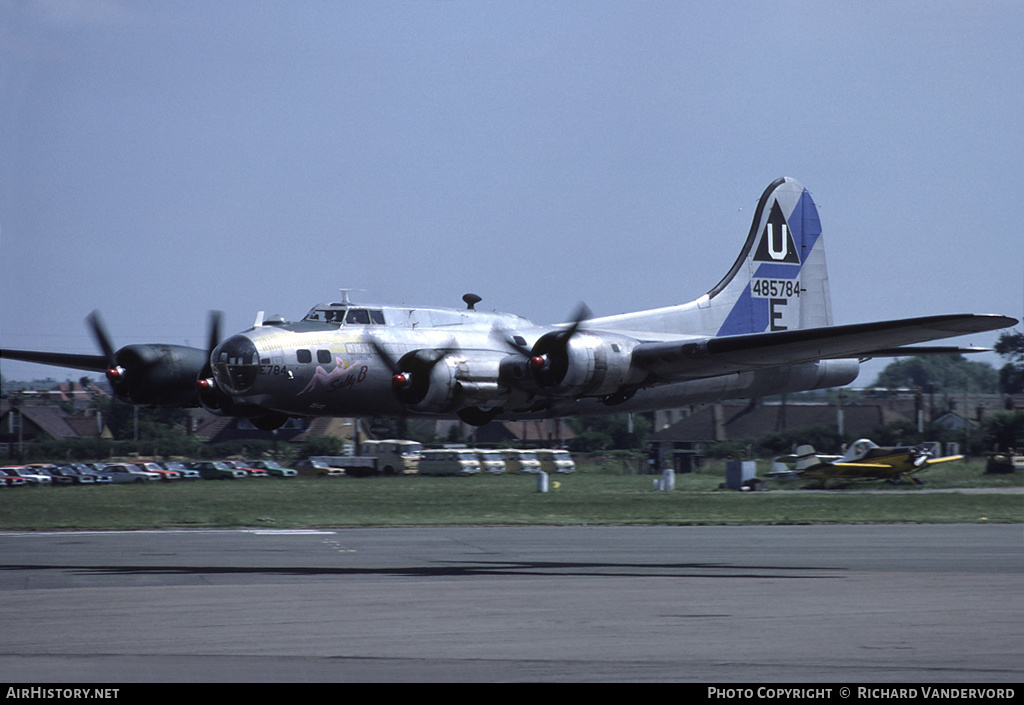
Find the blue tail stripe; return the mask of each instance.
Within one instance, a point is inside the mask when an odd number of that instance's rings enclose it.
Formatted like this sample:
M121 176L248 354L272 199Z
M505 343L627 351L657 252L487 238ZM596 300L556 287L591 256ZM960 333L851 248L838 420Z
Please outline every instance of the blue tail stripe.
M718 336L736 335L763 331L768 327L769 313L769 300L764 298L754 298L751 294L751 288L748 283L730 311L725 321L718 332Z
M799 250L801 263L805 262L822 232L820 221L816 207L808 191L805 189L802 194L788 221L789 227Z
M799 275L801 270L801 266L789 264L779 264L761 263L754 275L755 278L790 279L796 279Z

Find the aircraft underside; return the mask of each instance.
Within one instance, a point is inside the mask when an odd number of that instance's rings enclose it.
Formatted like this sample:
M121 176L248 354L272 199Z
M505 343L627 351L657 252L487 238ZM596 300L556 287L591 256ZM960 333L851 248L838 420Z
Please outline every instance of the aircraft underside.
M651 411L713 402L720 399L757 397L827 388L849 384L859 373L859 364L853 360L828 360L744 372L639 389L625 399L589 398L553 398L509 393L509 398L492 404L467 405L445 412L418 412L403 408L385 388L373 396L375 403L367 405L367 394L345 398L345 392L358 384L359 372L350 373L355 377L343 377L338 389L329 390L326 386L315 402L295 397L289 405L281 405L282 396L250 399L250 403L284 415L306 416L311 404L318 415L347 416L420 416L438 418L458 418L472 425L481 425L493 420L522 420Z

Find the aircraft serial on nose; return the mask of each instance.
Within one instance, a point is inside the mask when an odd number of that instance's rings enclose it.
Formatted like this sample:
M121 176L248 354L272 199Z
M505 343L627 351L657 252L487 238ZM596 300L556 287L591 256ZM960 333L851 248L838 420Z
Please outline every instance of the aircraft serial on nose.
M133 344L115 351L97 313L87 319L103 353L97 356L0 349L0 357L106 373L116 395L125 402L145 406L204 407L218 414L250 418L259 428L276 429L292 416L436 416L481 425L493 420L561 417L676 407L728 398L746 398L847 385L857 377L860 359L944 352L976 352L979 348L909 347L918 343L1009 327L1018 321L999 315L953 314L848 325L833 325L823 239L817 209L808 191L791 178L779 178L763 192L739 257L724 278L708 293L691 302L651 310L594 318L583 305L568 323L544 327L512 314L477 311L478 295L466 294L464 309L422 308L353 304L346 294L340 302L320 304L295 323L259 314L252 328L220 341L218 315L212 316L207 349L161 344Z

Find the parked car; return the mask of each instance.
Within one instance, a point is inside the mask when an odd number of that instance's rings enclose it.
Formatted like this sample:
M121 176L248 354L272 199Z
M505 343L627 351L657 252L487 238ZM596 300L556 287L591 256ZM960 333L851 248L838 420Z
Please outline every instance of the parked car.
M58 467L65 468L69 468L82 477L87 477L92 478L90 484L110 484L110 477L96 472L92 468L89 464L81 463L63 463Z
M162 481L168 481L181 479L181 475L177 471L167 469L155 462L142 462L138 463L135 463L136 467L146 471L157 473Z
M112 484L113 481L110 475L104 472L107 464L101 463L90 463L86 464L80 464L80 469L84 474L88 474L94 477L97 483L106 484Z
M15 475L8 474L5 467L0 467L0 486L10 487L25 486L28 484L26 479Z
M74 484L85 484L94 485L96 481L94 476L80 473L77 468L69 464L63 464L49 470L52 475L59 475L63 477L70 478Z
M248 466L265 470L270 476L285 477L294 477L299 474L295 469L282 467L280 464L272 460L265 461L261 460L247 462Z
M198 471L203 479L222 479L243 478L249 475L244 471L233 468L220 461L201 461L192 463L191 468Z
M200 479L201 477L199 472L186 466L184 463L175 461L163 462L162 465L165 469L175 471L180 474L182 479Z
M33 463L26 466L31 472L51 477L51 486L69 486L75 484L75 480L70 477L66 477L57 472L57 468L55 465L46 463Z
M55 487L59 485L74 485L75 481L70 478L66 478L58 473L53 473L57 466L50 463L29 463L26 467L31 472L46 476L50 479L50 486Z
M269 477L267 471L261 468L254 467L245 462L237 461L222 461L229 466L246 472L248 476L255 477Z
M110 476L113 483L144 483L152 481L156 481L160 479L159 474L140 469L136 465L128 463L119 463L115 464L106 465L103 471L105 474Z
M113 484L110 475L100 473L88 467L75 468L81 476L85 477L87 476L93 478L93 484L98 486L103 485L103 486Z
M334 466L319 458L310 458L297 461L293 466L299 475L306 476L317 477L330 476L334 477L345 476L345 470L340 467Z
M8 465L3 468L5 473L13 475L17 478L21 478L30 485L36 486L45 485L49 486L53 484L53 479L50 475L37 472L32 468L26 465Z
M50 475L37 473L32 469L26 466L8 466L3 468L4 472L9 475L24 478L29 485L39 486L42 485L52 485L53 479Z

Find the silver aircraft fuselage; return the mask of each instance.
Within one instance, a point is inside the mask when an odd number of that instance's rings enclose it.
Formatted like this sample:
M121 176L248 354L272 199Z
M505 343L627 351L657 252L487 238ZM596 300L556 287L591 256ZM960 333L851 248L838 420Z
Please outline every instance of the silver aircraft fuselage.
M345 304L324 304L313 308L302 321L266 323L227 339L213 352L213 373L218 385L233 396L236 401L287 415L386 416L413 414L455 417L464 406L502 407L496 418L522 419L649 410L707 402L722 398L769 395L849 384L857 375L860 365L854 360L832 360L773 367L637 389L629 398L611 401L595 397L579 398L538 395L511 385L501 389L473 390L471 386L495 377L504 360L515 372L518 355L504 342L512 336L522 348L531 348L554 327L541 327L517 315L470 310L407 308ZM398 359L417 350L447 350L439 381L457 385L471 401L479 391L476 405L464 399L446 409L412 410L394 394L394 372L380 355L378 347ZM695 340L695 336L647 333L637 342ZM624 332L598 331L587 326L579 335L601 332L633 337Z

